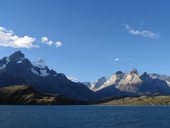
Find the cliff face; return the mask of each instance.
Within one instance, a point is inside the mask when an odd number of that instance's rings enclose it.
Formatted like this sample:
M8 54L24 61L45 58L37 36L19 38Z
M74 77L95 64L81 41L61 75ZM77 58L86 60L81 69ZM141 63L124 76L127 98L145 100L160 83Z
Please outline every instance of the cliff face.
M148 74L146 72L142 74L139 74L136 69L133 69L132 71L128 73L124 73L120 71L117 72L108 79L104 84L100 86L96 92L98 94L103 98L115 96L135 96L140 95L138 96L146 95L150 96L151 95L170 95L170 88L167 80L163 80L163 77L161 77L162 79L156 76L152 77Z

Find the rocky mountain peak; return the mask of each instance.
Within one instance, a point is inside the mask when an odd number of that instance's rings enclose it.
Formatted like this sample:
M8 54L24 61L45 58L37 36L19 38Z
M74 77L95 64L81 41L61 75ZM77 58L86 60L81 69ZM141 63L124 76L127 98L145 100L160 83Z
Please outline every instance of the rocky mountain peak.
M151 81L152 78L146 73L148 72L144 72L140 77L140 79L141 79L147 82L150 81Z
M36 61L36 63L30 61L29 59L25 58L24 54L20 51L17 51L11 55L2 59L0 59L0 86L7 86L12 85L10 86L17 85L28 85L34 88L34 89L44 93L54 95L58 94L74 99L82 100L86 101L97 98L97 95L92 91L86 87L82 84L73 82L67 79L67 78L64 74L60 73L56 73L55 71L48 68L45 63L44 60L40 59L41 60Z
M144 72L141 76L142 77L151 77L146 73L148 72Z
M95 84L96 89L97 88L104 84L107 80L107 78L103 76L104 77L99 78L96 82L92 83Z
M96 81L100 82L104 82L108 79L104 76L100 78Z
M91 84L89 87L90 89L94 91L101 87L107 80L107 78L103 76L104 77L99 78L99 79L92 83Z
M118 71L114 74L119 75L125 74L121 71Z
M136 74L134 75L139 75L137 69L133 68L130 72L131 75Z
M18 61L26 57L25 56L21 51L17 51L15 52L11 55L9 57L10 60L13 61Z

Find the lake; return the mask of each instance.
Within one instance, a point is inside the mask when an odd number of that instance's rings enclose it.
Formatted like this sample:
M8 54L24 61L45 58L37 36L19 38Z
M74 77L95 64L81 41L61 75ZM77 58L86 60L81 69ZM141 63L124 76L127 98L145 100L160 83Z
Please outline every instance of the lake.
M0 106L0 128L170 128L170 107L166 106L8 106Z

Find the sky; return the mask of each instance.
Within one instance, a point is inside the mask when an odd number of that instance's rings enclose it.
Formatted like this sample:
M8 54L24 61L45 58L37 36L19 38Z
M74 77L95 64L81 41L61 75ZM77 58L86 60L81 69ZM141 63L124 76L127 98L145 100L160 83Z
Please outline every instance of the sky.
M132 68L136 68L140 73L144 72L165 74L170 75L170 24L170 1L166 0L87 0L0 0L0 58L7 56L16 51L21 50L29 60L35 60L40 58L44 59L49 67L50 68L62 73L69 77L77 79L80 81L94 81L103 76L110 76L119 70L125 72L129 72Z

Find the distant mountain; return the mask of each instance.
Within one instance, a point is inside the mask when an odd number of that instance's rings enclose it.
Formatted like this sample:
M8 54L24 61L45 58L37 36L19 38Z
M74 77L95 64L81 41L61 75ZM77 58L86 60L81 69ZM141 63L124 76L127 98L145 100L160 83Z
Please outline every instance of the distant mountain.
M147 73L139 74L137 70L134 69L128 73L123 73L122 71L118 71L109 78L102 77L92 83L88 82L79 83L81 82L74 82L68 79L65 75L61 73L57 73L56 71L49 69L44 60L40 59L36 61L31 61L25 57L25 56L21 51L17 51L11 55L0 59L0 88L3 87L19 85L27 85L37 92L41 92L44 95L56 96L60 95L65 97L65 98L84 101L92 101L97 100L100 98L116 97L125 96L139 96L148 95L146 96L155 95L170 95L170 76L155 74L149 74Z
M23 84L31 86L35 89L44 93L49 94L59 94L67 97L73 99L83 100L85 101L89 100L93 100L97 98L95 93L88 88L84 85L80 83L76 83L69 80L64 74L55 72L54 70L50 70L42 59L33 62L26 58L25 59L25 55L20 51L18 51L7 57L2 58L0 61L0 87L2 87L12 85L23 85Z
M146 73L146 72L141 75L140 75L136 69L134 69L129 73L124 73L120 71L117 72L107 80L104 84L100 86L96 92L98 94L102 97L105 98L105 97L120 96L128 96L147 95L157 95L155 94L162 95L170 95L170 88L168 83L161 77L162 78L158 77L159 76L153 78L153 74L152 76Z
M155 79L159 79L165 81L166 81L166 82L170 87L170 76L166 75L154 74L149 74L151 78Z
M90 89L92 84L91 82L78 82L81 83L86 86Z
M103 77L100 78L94 82L93 83L89 82L82 82L82 84L86 85L88 88L94 91L97 91L100 87L101 86L107 81L107 78L103 76Z

